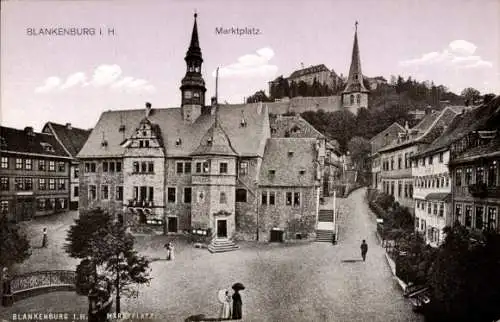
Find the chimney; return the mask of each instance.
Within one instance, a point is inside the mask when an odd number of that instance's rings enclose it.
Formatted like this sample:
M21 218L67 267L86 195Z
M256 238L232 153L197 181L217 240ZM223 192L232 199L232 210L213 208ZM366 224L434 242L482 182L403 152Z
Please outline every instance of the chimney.
M69 130L73 129L72 128L72 124L70 123L66 123L66 128Z
M34 134L33 127L25 127L24 130L25 134L31 136L35 135Z
M151 112L152 104L148 102L146 102L145 105L145 116L146 118L149 117L149 116Z

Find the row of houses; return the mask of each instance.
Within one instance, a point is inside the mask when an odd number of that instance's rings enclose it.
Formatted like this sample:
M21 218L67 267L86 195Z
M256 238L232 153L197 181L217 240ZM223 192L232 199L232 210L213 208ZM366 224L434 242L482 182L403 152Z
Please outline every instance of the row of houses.
M69 123L65 125L47 122L40 133L35 132L32 127L27 127L22 130L0 126L0 153L1 157L0 174L0 197L1 213L6 215L10 221L20 221L29 220L37 216L41 216L69 210L78 210L79 194L79 166L76 157L91 131L71 127Z
M486 229L500 232L500 226L498 222L498 213L500 206L500 180L499 176L500 148L499 120L500 108L499 96L487 103L472 107L447 107L441 111L428 114L413 128L395 123L371 139L372 151L372 186L378 190L393 195L396 201L409 208L415 219L415 230L423 235L428 244L437 247L444 239L443 228L458 221L476 234Z

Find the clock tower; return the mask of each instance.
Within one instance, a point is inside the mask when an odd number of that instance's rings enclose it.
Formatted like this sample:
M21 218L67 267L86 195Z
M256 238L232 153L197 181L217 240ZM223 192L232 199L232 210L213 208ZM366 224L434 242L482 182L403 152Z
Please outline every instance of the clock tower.
M201 50L199 44L197 25L197 15L195 12L194 17L194 23L190 45L185 57L186 65L186 73L181 83L181 108L183 119L189 122L194 122L201 113L202 107L205 107L205 94L206 90L205 83L201 73L202 62L203 62Z

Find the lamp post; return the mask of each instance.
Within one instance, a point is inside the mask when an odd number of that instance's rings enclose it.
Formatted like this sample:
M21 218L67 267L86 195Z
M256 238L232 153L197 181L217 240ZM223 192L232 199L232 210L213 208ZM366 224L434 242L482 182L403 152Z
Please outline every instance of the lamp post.
M117 253L116 277L116 312L117 314L120 313L120 265L124 257L124 256L123 252Z

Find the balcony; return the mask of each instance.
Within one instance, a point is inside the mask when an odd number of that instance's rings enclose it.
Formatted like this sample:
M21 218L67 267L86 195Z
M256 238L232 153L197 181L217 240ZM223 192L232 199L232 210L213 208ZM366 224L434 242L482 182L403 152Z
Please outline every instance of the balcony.
M474 197L479 198L484 198L487 196L488 192L488 190L486 184L482 183L477 183L475 184L471 184L468 186L468 190L470 194Z
M128 207L134 207L149 208L153 208L154 206L154 202L152 201L142 200L130 199L128 202Z

